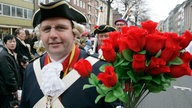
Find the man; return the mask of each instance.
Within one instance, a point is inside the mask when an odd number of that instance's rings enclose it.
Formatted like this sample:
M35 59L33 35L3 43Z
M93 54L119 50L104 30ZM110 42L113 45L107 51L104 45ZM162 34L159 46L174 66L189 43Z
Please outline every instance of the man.
M14 51L14 50L16 47L16 41L15 36L11 35L7 35L3 38L3 42L4 46L1 52L0 53L0 108L9 108L10 106L11 101L13 101L12 98L17 96L17 91L21 83L19 74L19 70L18 65L16 59L17 54Z
M127 21L124 19L120 18L116 20L115 23L114 23L117 30L117 31L121 31L121 27L126 26L128 26Z
M85 51L79 49L75 44L75 38L76 34L73 32L75 28L75 21L79 23L87 23L87 18L83 14L71 6L66 2L62 0L58 1L47 4L40 4L40 8L35 14L33 20L33 25L34 27L40 24L40 38L42 41L47 52L38 59L28 65L25 72L25 77L20 108L49 108L47 107L59 108L112 108L102 100L95 104L94 101L98 95L95 89L83 90L84 84L88 83L88 79L84 78L80 78L77 72L73 70L73 65L81 58L85 58L89 56ZM93 72L98 75L99 70L99 66L106 62L100 61L93 64Z
M16 42L17 43L16 46L15 51L17 54L17 58L19 65L20 73L21 77L21 81L23 85L23 83L24 71L26 67L29 63L29 60L33 59L31 57L31 56L29 45L28 46L25 42L26 36L25 30L22 28L18 28L15 30ZM22 89L21 87L20 89Z
M25 30L23 28L19 28L15 30L15 33L17 45L15 51L21 59L23 56L24 56L28 58L28 60L31 60L31 54L29 49L30 49L28 45L27 47L27 44L25 42L26 37Z
M117 30L113 27L108 25L101 25L94 30L94 35L96 35L97 39L97 44L96 45L95 52L99 54L100 55L102 55L101 47L103 44L103 40L108 39L106 38L110 38L109 37L108 33L111 32L115 31Z

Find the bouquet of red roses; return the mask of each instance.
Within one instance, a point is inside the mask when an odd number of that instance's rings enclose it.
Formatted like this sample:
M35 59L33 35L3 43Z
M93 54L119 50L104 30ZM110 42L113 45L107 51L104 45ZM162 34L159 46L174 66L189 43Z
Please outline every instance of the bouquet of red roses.
M82 77L88 77L90 84L84 85L84 89L92 87L96 87L96 89L99 94L95 101L96 104L100 99L104 97L106 102L113 102L119 100L125 108L136 108L143 99L150 93L158 93L167 89L171 84L171 82L182 76L187 75L192 76L192 72L189 66L189 63L192 59L192 55L188 52L184 50L192 40L192 35L189 31L185 31L183 35L179 36L175 33L168 32L162 33L156 29L158 23L149 20L141 23L141 27L132 26L128 27L123 27L121 32L113 32L109 33L109 39L104 40L104 44L101 48L103 52L103 57L108 63L101 66L100 69L101 73L96 76L95 74L91 73L92 69L91 64L87 60L81 59L76 63L74 67Z

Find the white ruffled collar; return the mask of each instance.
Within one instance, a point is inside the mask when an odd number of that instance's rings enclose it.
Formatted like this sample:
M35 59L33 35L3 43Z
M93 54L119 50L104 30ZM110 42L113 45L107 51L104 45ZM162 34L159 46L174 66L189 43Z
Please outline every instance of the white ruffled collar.
M41 89L44 94L48 96L52 96L52 97L56 95L62 94L65 90L65 86L63 82L62 83L62 79L60 79L60 73L63 69L63 67L61 63L57 62L52 62L48 64L43 67L41 71L42 75L42 84L40 89Z

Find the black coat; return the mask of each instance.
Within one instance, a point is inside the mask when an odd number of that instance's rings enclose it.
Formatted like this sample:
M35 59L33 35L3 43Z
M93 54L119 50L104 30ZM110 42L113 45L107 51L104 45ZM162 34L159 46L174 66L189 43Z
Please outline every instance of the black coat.
M19 58L23 58L21 57L24 56L28 57L29 60L31 60L31 55L29 50L27 46L23 45L20 40L16 38L16 42L17 44L16 45L15 52L18 54Z
M13 55L10 54L6 48L3 48L1 52L0 53L0 94L3 95L8 95L12 93L10 92L16 92L18 88L19 78L19 70L18 65Z
M107 104L102 100L99 101L98 104L93 103L98 95L95 89L96 88L91 88L84 90L83 91L83 86L84 84L88 84L88 80L89 79L80 77L77 81L70 86L61 96L61 102L64 106L66 108L112 108L111 105ZM35 74L33 68L33 64L29 64L26 69L25 74L25 75L22 98L20 106L20 108L31 108L44 96L40 88L36 79ZM99 67L106 62L102 61L98 61L98 62L94 64L93 68L93 72L97 75L99 71ZM90 55L81 50L81 52L79 58L84 58ZM43 55L40 59L41 63L41 67L42 67L45 59L45 55Z

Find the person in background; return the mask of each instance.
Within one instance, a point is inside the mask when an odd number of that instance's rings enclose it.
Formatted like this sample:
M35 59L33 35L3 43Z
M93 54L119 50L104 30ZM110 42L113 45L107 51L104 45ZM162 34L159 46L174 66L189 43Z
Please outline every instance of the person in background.
M108 25L101 25L97 27L94 31L94 35L96 36L97 40L96 49L95 47L95 52L99 54L100 55L102 55L101 47L103 44L103 40L108 39L106 38L110 38L109 37L108 33L111 32L115 31L117 30L113 27Z
M24 72L24 71L26 67L29 63L30 60L32 59L31 54L29 50L29 45L30 47L29 43L28 46L25 42L26 37L25 30L22 28L18 28L15 30L16 42L17 43L16 46L15 51L17 54L17 58L19 65L19 66L21 77L22 82L23 82Z
M120 18L118 19L114 22L114 23L117 30L117 31L121 31L121 27L126 26L128 26L127 21L124 19Z
M26 35L25 36L25 40L23 41L27 44L30 44L31 39L31 35L29 31L30 30L25 29L27 30L24 30Z
M39 58L35 60L27 66L25 73L25 77L21 101L20 108L50 108L48 107L57 108L112 108L112 106L107 103L106 104L102 98L96 105L95 100L98 95L95 89L83 90L83 86L88 83L88 79L80 77L80 76L77 72L72 70L74 65L79 59L83 58L92 57L88 53L84 51L79 49L75 44L75 39L77 35L74 31L78 31L76 27L77 23L87 23L88 21L86 16L63 0L60 0L55 2L51 2L48 4L40 4L40 9L36 11L33 17L33 25L34 29L40 23L40 38L46 50L46 52ZM93 64L93 68L92 72L96 74L100 73L99 68L102 64L107 63L104 61L99 61Z
M2 51L0 53L0 108L7 108L11 107L9 105L12 100L13 97L17 97L17 91L21 86L21 82L19 76L20 78L19 71L19 67L17 61L17 55L14 51L14 50L16 47L16 41L15 36L11 35L6 35L3 39L3 46L4 44Z
M31 36L31 40L29 44L30 44L31 50L31 51L33 58L39 57L38 56L36 49L34 47L35 42L38 41L37 35L36 35L35 31L33 31Z
M15 51L18 55L18 56L22 58L24 56L25 56L29 59L27 60L31 60L32 59L31 54L27 45L25 42L26 37L25 30L23 28L19 28L15 30L15 33L17 45Z
M86 37L86 39L85 44L86 44L84 48L86 50L84 51L91 52L92 52L93 48L92 50L92 47L91 34L88 33Z

